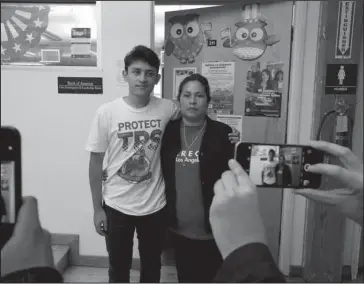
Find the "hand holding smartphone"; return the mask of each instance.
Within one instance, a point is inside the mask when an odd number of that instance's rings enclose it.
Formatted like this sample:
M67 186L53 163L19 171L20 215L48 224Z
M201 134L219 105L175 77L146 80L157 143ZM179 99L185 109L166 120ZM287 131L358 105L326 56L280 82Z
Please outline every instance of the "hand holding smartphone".
M311 188L316 189L320 187L321 183L321 175L306 171L310 165L324 162L325 153L309 146L298 145L278 144L250 143L242 142L238 144L236 152L236 160L241 164L243 168L249 175L255 185L262 187L277 188Z
M21 177L21 139L19 131L17 129L10 127L1 127L0 144L1 166L1 191L0 210L1 214L0 231L1 237L0 244L2 248L11 235L17 219L17 215L21 206L22 202Z

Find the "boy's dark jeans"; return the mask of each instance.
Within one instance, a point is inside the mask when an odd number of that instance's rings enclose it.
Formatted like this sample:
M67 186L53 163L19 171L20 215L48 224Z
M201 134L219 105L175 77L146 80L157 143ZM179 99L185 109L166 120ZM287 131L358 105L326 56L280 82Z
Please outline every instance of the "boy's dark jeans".
M140 283L156 283L160 282L161 268L161 256L165 241L167 228L166 217L166 210L165 208L155 213L144 216L132 216L124 214L104 204L104 209L107 216L108 223L107 230L106 243L109 256L109 283L130 283L130 272L133 254L133 242L134 232L136 229L139 244L140 264Z

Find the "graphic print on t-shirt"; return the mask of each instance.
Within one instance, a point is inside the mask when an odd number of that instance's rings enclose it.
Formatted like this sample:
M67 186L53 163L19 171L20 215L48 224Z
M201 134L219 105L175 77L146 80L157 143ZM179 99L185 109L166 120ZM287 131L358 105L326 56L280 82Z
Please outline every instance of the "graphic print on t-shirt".
M122 122L118 124L118 138L122 140L122 150L126 152L132 147L133 154L123 164L117 173L119 177L130 183L139 183L151 179L151 163L148 155L157 150L161 140L162 131L161 130L161 119L153 119L151 120L145 120Z
M264 173L263 182L267 184L272 184L276 183L275 168L277 163L274 161L267 161L264 165L263 172L264 170Z
M190 151L183 150L177 155L176 160L177 163L192 164L199 163L199 150L195 151L189 150Z

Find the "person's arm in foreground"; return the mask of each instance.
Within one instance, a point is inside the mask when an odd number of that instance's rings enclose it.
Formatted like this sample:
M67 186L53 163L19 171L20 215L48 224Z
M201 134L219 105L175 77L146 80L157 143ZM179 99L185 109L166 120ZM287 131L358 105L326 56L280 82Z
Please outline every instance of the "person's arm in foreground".
M210 210L210 221L215 240L224 260L222 265L215 278L214 282L285 282L285 278L278 269L267 246L266 234L262 219L259 210L258 198L255 186L239 164L234 160L229 160L229 166L230 170L223 173L221 179L217 181L214 187L215 195Z
M29 197L23 199L23 204L19 212L18 220L15 226L13 235L5 245L1 251L1 282L34 283L44 283L46 282L59 283L63 281L61 274L55 269L51 244L51 236L47 231L43 230L40 224L37 202L35 198Z
M347 217L358 223L362 226L363 224L363 161L354 155L350 149L339 145L323 141L312 141L308 144L314 148L325 152L339 159L343 167L337 165L325 164L319 164L311 165L308 169L308 171L329 176L336 179L346 185L345 187L331 190L300 189L293 191L296 193L306 197L316 202L335 207L336 209Z

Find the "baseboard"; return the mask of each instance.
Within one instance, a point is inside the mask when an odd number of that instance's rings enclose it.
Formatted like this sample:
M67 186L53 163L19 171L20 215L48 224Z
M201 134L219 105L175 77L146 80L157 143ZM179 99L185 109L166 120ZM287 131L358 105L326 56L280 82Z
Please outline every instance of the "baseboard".
M290 271L289 276L292 277L298 277L302 278L303 276L303 267L301 266L290 266ZM342 281L351 281L352 276L351 275L351 266L347 265L346 265L342 267ZM358 275L364 274L363 273L363 267L360 267L358 270Z

